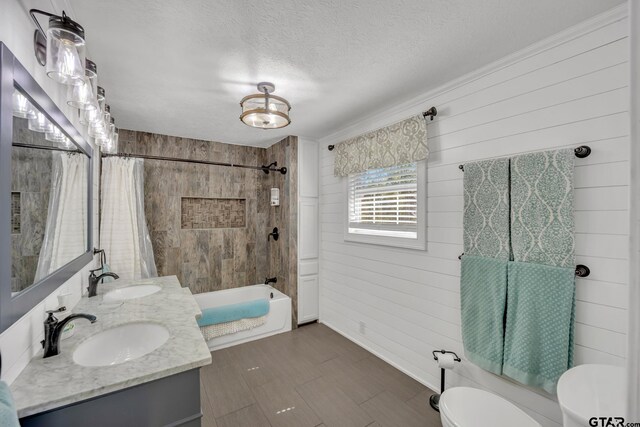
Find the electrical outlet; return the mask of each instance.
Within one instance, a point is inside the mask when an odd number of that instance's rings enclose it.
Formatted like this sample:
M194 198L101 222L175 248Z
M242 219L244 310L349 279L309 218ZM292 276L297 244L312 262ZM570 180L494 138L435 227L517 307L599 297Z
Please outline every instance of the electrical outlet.
M366 323L363 321L359 321L359 333L363 335L365 335L366 329Z

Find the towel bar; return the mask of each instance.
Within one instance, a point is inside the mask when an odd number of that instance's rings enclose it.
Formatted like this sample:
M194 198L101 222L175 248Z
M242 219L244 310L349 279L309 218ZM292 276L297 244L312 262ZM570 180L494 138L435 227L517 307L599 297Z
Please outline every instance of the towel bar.
M576 157L580 158L584 158L588 157L591 153L592 151L590 147L585 145L578 147L574 149L574 153ZM460 164L458 167L460 170L464 172L464 165Z
M580 264L575 266L575 275L582 278L587 277L590 275L590 271L589 267L585 265ZM461 260L464 254L465 253L463 253L458 256L459 261L460 260Z

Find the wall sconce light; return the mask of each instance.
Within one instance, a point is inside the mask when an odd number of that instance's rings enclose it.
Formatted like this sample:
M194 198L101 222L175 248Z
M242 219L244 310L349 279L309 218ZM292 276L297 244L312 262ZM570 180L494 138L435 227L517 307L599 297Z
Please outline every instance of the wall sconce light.
M70 142L67 136L58 128L54 126L52 132L45 133L45 139L48 141L62 144L66 147L70 145Z
M36 111L35 109L23 94L16 89L14 89L12 97L13 111L13 116L20 118L31 119L36 119Z
M97 144L102 146L102 141L109 139L109 134L111 119L110 108L109 104L104 106L104 111L99 115L99 119L89 124L88 128L88 132L89 136L95 138Z
M85 84L69 86L68 93L68 99L67 104L75 108L82 110L94 110L99 108L97 100L97 66L93 61L86 59L84 83Z
M115 122L115 118L112 116L111 116L109 125L108 130L108 135L110 140L112 140L114 135L116 132Z
M28 129L35 132L46 133L53 133L54 129L53 125L46 117L42 112L36 111L35 117L28 120Z
M43 63L43 43L46 54L45 66L47 75L57 82L69 85L85 85L85 35L83 27L71 19L63 12L61 17L38 9L31 9L30 14L38 29L34 37L34 50L39 63ZM39 14L49 17L48 28L45 32L34 14Z
M275 89L275 84L268 82L261 82L256 86L261 93L247 96L242 99L240 103L242 110L240 120L245 124L252 127L264 129L276 129L285 127L291 123L289 116L289 112L291 108L289 102L285 99L271 94Z
M97 86L97 102L98 108L91 110L83 110L79 111L79 120L81 124L87 126L101 119L102 119L102 113L104 109L106 97L106 92L104 88Z

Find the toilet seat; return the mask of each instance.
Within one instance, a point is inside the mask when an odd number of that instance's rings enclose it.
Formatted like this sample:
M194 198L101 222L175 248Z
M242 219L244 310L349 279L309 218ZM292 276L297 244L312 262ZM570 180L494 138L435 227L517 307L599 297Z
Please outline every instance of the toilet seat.
M448 427L540 427L540 425L523 411L508 401L492 393L483 390L467 387L455 387L445 391L441 396L439 405L443 426Z

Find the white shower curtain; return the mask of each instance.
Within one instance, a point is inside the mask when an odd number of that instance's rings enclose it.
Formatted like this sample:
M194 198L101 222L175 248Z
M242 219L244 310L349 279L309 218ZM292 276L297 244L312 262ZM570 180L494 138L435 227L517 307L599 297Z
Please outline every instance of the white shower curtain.
M52 153L52 179L44 238L40 253L35 278L36 282L81 255L88 250L87 243L87 186L88 158L83 154Z
M157 272L150 238L146 222L144 207L144 191L143 160L114 157L102 159L102 175L101 194L102 200L100 232L101 247L105 252L111 271L115 272L120 278L135 279L153 277L157 276Z

